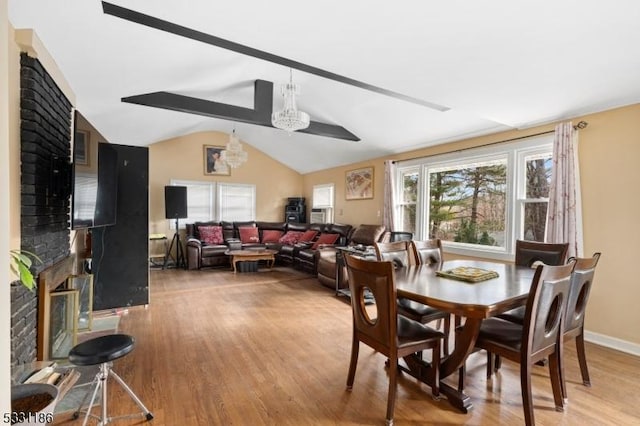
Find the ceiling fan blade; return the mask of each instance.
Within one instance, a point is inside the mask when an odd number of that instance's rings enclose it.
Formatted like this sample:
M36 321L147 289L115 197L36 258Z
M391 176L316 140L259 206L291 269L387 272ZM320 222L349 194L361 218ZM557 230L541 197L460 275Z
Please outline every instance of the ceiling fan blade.
M300 130L297 132L311 134L333 138L354 141L359 141L361 139L341 126L334 125L313 121L311 121L309 126L305 129Z
M296 61L224 39L148 15L106 2L102 0L103 13L173 34L263 60L281 65L325 78L398 99L433 109L442 112L447 111L451 108L434 103L389 90Z
M200 115L222 119L241 122L268 127L272 127L271 118L273 96L272 83L262 80L256 80L255 85L256 90L254 96L254 109L247 108L181 95L162 91L121 98L123 102ZM353 141L360 141L358 137L341 126L312 121L309 127L298 132Z

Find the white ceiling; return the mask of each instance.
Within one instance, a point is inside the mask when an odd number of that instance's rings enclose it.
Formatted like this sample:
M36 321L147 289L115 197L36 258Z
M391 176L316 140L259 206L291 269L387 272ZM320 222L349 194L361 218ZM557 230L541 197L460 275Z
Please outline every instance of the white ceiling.
M197 131L217 130L230 133L234 127L240 139L300 172L305 173L482 134L525 127L640 102L640 1L558 0L519 1L507 0L421 2L408 0L326 0L321 2L237 0L111 0L114 4L399 93L451 108L443 112L294 70L294 81L301 85L298 107L311 115L312 120L341 125L363 140L354 142L298 133L291 135L277 129L124 103L120 98L159 90L253 108L253 80L262 79L275 82L274 110L282 104L277 85L288 79L290 69L103 14L99 0L9 0L9 18L15 28L33 28L61 69L77 97L77 109L112 143L142 146Z

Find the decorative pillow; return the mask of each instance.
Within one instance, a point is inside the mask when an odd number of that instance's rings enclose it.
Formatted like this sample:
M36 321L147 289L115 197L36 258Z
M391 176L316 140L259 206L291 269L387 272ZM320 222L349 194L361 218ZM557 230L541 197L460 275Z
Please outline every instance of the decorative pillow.
M199 226L198 231L200 235L201 240L208 244L214 244L218 245L224 243L222 228L221 226Z
M299 240L299 242L312 242L318 233L318 231L314 230L306 230L302 235Z
M257 227L238 227L241 243L259 243L259 235Z
M287 231L287 233L280 238L279 241L281 244L288 245L292 245L296 244L299 240L303 233L304 232L298 231Z
M340 236L340 234L331 234L321 233L320 235L312 247L313 250L317 249L321 244L333 244L337 241Z
M283 231L277 230L263 230L262 237L262 243L278 243L280 238L283 234Z

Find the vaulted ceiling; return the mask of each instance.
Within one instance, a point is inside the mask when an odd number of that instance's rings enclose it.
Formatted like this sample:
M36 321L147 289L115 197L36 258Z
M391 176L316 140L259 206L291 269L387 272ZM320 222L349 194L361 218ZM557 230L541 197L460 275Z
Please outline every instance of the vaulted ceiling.
M113 0L108 3L226 41L286 60L276 63L145 25L104 12L101 0L9 0L9 18L15 28L33 28L61 69L77 97L77 109L112 143L143 146L192 132L214 130L230 133L235 128L240 139L300 172L305 173L482 134L535 125L640 102L640 2L629 0L610 2L591 0L516 2L508 0L426 2L365 0L320 2L237 0L231 1ZM294 81L302 87L297 106L317 122L343 128L359 137L360 142L304 133L289 134L275 128L222 118L122 102L123 99L158 91L253 110L255 80L274 82L273 109L281 108L278 85L288 80L292 62ZM312 73L314 68L345 78L341 81Z

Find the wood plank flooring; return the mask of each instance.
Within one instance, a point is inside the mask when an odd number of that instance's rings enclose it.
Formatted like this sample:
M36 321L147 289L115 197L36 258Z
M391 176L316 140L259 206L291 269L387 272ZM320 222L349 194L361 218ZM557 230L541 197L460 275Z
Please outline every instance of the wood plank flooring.
M151 270L151 302L147 308L135 307L120 319L120 331L135 336L137 344L133 352L114 363L114 369L131 387L155 415L150 425L384 425L388 384L384 358L362 344L352 393L345 390L351 343L351 307L318 282L316 278L287 268L276 267L271 271L234 274L228 270L214 269L199 271ZM640 424L640 413L637 406L640 377L640 360L636 357L591 344L587 344L587 354L593 387L582 386L574 345L570 344L565 349L569 400L564 412L555 412L547 367L536 367L533 378L535 417L538 425L621 425ZM395 414L395 425L489 425L524 424L518 366L505 359L502 369L488 382L485 377L484 351L471 355L468 361L467 391L475 405L469 414L459 413L444 400L433 401L429 388L407 375L400 375ZM124 392L112 383L109 398L110 416L138 411ZM70 414L59 414L53 422L59 425L80 425L82 420L71 421ZM121 425L144 424L143 420L123 420L116 423Z

